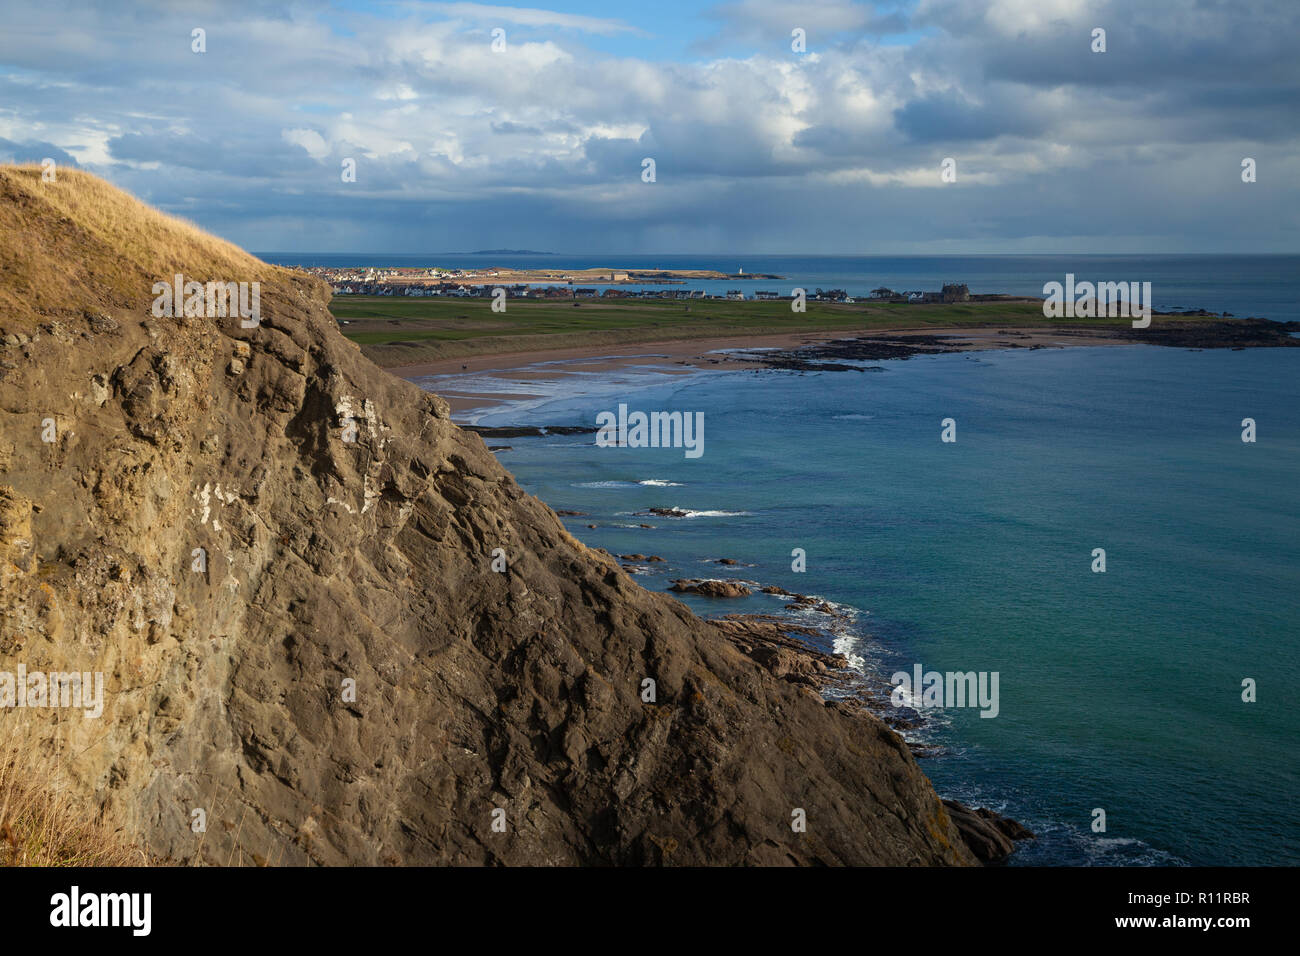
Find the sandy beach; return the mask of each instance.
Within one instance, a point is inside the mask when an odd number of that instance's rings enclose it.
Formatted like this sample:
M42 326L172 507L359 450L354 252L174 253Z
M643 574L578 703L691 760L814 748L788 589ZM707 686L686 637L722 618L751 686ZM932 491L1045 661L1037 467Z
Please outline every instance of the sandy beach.
M506 352L392 367L387 371L409 381L446 376L448 381L436 389L456 413L539 396L514 390L498 392L480 389L486 379L499 378L504 384L551 381L577 374L607 373L633 367L654 367L663 373L688 373L703 369L734 370L762 367L761 363L745 359L744 350L789 350L830 341L857 338L912 345L922 350L965 351L1016 348L1057 348L1077 346L1133 344L1089 329L999 327L941 330L930 327L917 329L787 333L771 335L631 343L624 347L604 345L587 347ZM475 389L458 390L456 379L462 376L475 379Z

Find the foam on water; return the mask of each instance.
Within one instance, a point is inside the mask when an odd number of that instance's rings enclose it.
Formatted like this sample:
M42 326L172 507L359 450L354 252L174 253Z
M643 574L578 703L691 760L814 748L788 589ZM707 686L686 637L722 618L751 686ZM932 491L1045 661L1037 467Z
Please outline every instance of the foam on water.
M533 425L588 421L613 396L641 408L704 410L710 439L700 460L686 460L674 449L599 449L586 437L512 440L511 468L524 487L555 507L589 512L568 525L586 543L618 553L656 553L677 569L723 555L745 563L744 577L870 613L870 625L829 632L825 643L877 677L921 663L927 670L1000 672L1000 714L988 720L969 707L926 711L924 726L906 733L939 753L920 762L942 794L1003 811L1041 834L1012 862L1125 865L1300 863L1300 835L1280 812L1300 784L1293 748L1300 735L1300 693L1276 676L1300 670L1300 509L1293 494L1300 468L1300 349L1190 351L1144 347L987 351L976 363L954 354L884 362L885 374L704 372L601 396L565 395L528 412ZM675 503L645 479L688 485L691 520L631 515ZM719 604L688 601L700 611L772 612L772 599L757 597ZM1269 691L1255 705L1241 702L1239 683L1248 675ZM1249 416L1259 423L1258 443L1242 443L1240 421ZM1092 809L1107 809L1108 833L1091 833ZM666 589L669 572L657 566L640 581ZM1107 550L1107 573L1090 572L1094 547ZM940 441L941 421L957 420L957 443ZM806 552L806 571L792 569L793 549ZM594 482L624 482L609 490L584 486Z

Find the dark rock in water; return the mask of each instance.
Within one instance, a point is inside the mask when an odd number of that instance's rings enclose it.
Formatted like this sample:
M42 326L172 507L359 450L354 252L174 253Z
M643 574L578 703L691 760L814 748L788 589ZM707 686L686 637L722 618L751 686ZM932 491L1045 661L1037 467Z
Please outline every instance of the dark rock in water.
M1173 347L1195 348L1300 347L1300 341L1289 334L1300 330L1300 322L1225 318L1219 321L1187 321L1188 317L1213 315L1204 309L1169 313L1153 312L1158 318L1147 329L1133 329L1131 325L1113 326L1065 324L1051 326L1055 335L1100 338ZM962 351L953 341L961 339L959 334L901 335L880 333L852 339L840 339L787 349L747 354L746 361L770 369L798 371L884 371L880 366L851 366L833 360L858 360L906 359L917 354L933 354ZM1042 349L1044 345L1032 344L1030 350ZM1021 333L1000 333L1022 337Z
M678 518L687 517L689 512L677 509L653 507L633 514L637 516L653 515L653 516Z
M1161 313L1157 313L1148 329L1135 329L1128 326L1108 330L1100 334L1109 338L1170 347L1211 349L1222 348L1241 349L1251 347L1300 347L1300 342L1288 333L1300 330L1300 321L1279 322L1257 318L1214 321L1182 322L1159 317Z
M1015 842L1034 838L1034 834L1019 823L985 808L970 808L954 800L944 799L943 804L963 840L975 856L983 863L997 863L1006 859L1015 849Z
M767 368L800 371L884 371L880 366L868 367L844 364L830 360L858 360L905 359L914 355L958 351L945 342L946 336L918 335L893 338L875 336L852 339L841 339L808 345L793 349L754 354L754 360Z
M811 609L830 615L836 615L837 613L834 607L826 601L808 601L791 603L785 605L785 609L790 610L807 610Z
M792 371L849 371L862 372L867 370L862 367L830 362L804 360L797 358L789 358L785 359L770 359L764 363L768 368Z
M634 561L657 562L663 562L664 558L654 555L647 555L636 553L634 554L620 555L620 560Z
M673 581L670 590L687 593L694 593L709 597L722 598L735 598L748 596L752 593L750 589L739 582L729 581L684 579Z
M895 713L900 721L906 722L908 726L921 726L924 722L921 714L915 708L904 706L893 708L893 713Z
M512 450L512 446L506 445L491 445L487 446L489 451L497 452L498 451L507 451Z
M733 566L738 565L739 562L733 559L725 558L716 559L716 563L722 565Z
M819 689L831 686L835 683L834 673L847 667L847 659L839 655L826 654L815 649L796 636L815 637L819 631L769 616L759 615L729 615L713 621L741 651L759 663L777 678Z
M556 510L555 513L558 516L586 516L589 514L583 511L571 510Z
M483 437L507 438L518 437L537 437L551 435L566 435L589 434L595 433L598 429L593 426L509 426L493 427L470 425L464 425L461 430L473 432Z
M903 708L899 708L899 712L887 711L879 712L878 716L889 726L899 732L914 730L925 726L924 720L920 719L918 714L916 718L908 717ZM908 741L913 754L919 757L929 755L932 749L929 744Z
M886 706L887 693L881 693L880 699L864 698L862 685L849 676L848 663L844 656L825 654L808 645L801 637L813 637L823 632L816 628L799 625L772 615L732 615L712 621L743 652L759 663L777 678L822 692L834 689L854 695L848 699L836 700L835 706L851 710L872 711L895 730L911 730L924 725L923 716L913 708ZM953 800L942 800L944 807L966 846L981 863L996 864L1005 860L1015 849L1016 842L1035 838L1031 831L1016 821L984 808L973 809ZM923 757L933 752L931 746L920 743L903 744L914 756Z

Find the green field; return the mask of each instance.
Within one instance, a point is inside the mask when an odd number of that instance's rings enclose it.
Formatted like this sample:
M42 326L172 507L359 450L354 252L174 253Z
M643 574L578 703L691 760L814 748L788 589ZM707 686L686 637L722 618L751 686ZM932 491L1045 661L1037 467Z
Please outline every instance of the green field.
M704 300L689 301L619 300L509 300L504 314L491 312L491 300L353 296L334 297L330 308L336 318L348 322L341 330L378 364L388 367L476 355L597 345L817 331L840 332L909 329L947 329L998 326L1018 327L1051 326L1063 323L1044 318L1041 304L1033 301L952 304L808 303L806 313L792 313L789 302ZM1086 320L1090 326L1128 326L1129 318Z

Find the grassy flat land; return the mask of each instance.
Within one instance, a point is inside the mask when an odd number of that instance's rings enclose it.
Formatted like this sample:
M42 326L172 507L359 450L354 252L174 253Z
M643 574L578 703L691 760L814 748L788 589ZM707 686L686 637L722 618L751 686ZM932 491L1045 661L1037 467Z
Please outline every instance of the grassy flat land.
M688 302L643 300L557 300L509 300L506 313L492 313L490 300L352 296L336 296L330 306L335 317L350 323L341 329L378 364L388 367L476 355L600 345L821 331L838 332L908 329L953 329L983 327L1051 327L1062 322L1045 318L1037 301L949 304L840 304L809 302L805 313L792 313L789 302L702 300ZM1122 327L1131 325L1128 318L1082 320L1075 324Z

